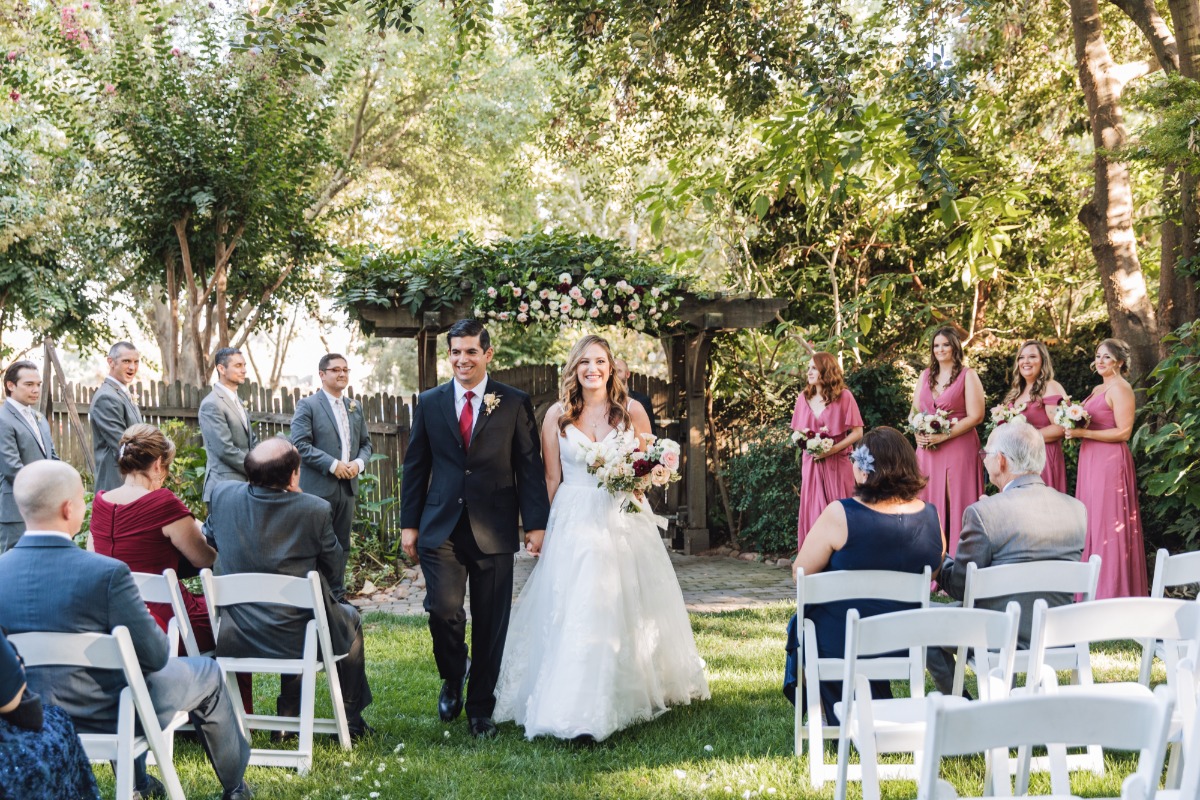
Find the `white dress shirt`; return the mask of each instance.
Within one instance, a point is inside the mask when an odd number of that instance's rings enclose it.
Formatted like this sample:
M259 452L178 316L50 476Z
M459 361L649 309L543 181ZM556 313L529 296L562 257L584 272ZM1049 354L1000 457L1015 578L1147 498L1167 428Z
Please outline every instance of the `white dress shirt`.
M222 391L227 397L231 399L238 410L244 427L249 430L248 418L244 407L240 399L237 394L224 385L219 380L213 384L214 389Z
M350 461L351 449L350 432L348 416L344 400L334 396L323 388L322 392L328 401L336 423L341 444L340 462L357 464L360 475L365 469L365 465L361 457ZM332 474L336 474L337 461L335 460L328 471Z
M13 403L14 408L24 419L31 429L41 449L44 454L48 452L45 441L43 440L40 428L38 424L36 414L31 406L24 405L10 396L6 401Z
M485 372L484 378L474 387L469 390L474 393L471 399L473 417L472 432L479 422L481 409L489 378ZM461 419L463 408L466 402L465 394L467 390L456 379L453 383L455 394L455 413L456 419Z
M59 531L41 530L26 530L22 537L39 535L52 536L56 536L64 538L69 541L74 542L73 536L64 532Z
M136 408L137 404L128 385L123 383L110 375L105 378L109 381L127 396L127 397Z

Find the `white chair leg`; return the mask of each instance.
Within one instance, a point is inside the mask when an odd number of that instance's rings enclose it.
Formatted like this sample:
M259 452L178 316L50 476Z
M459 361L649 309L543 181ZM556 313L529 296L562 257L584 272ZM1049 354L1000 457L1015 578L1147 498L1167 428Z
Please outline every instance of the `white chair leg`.
M1178 790L1181 786L1182 772L1182 743L1175 742L1169 745L1169 750L1167 766L1164 782L1164 789Z
M331 657L327 657L324 663L329 692L331 699L333 716L337 729L339 742L342 748L348 751L352 749L352 744L348 728L348 722L342 694L336 661Z

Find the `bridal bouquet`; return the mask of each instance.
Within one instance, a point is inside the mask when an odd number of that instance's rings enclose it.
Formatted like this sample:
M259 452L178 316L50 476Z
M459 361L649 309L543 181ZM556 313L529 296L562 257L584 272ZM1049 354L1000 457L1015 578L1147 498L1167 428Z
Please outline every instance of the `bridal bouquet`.
M909 429L916 434L935 435L948 433L957 419L951 419L945 409L938 409L934 412L926 414L919 412L913 414L909 419ZM927 447L927 449L936 449L936 445Z
M1089 412L1079 403L1064 402L1059 404L1054 415L1054 423L1066 429L1073 429L1079 427L1085 427L1090 423L1091 417Z
M792 442L799 448L813 455L823 455L829 452L835 444L834 440L827 435L828 427L822 426L819 430L815 431L809 428L802 428L792 432Z
M1027 407L1027 403L1021 402L1022 403L1010 404L1003 403L995 406L990 409L990 421L993 428L1006 423L1017 417L1021 416Z
M642 509L634 494L643 494L652 487L665 486L679 479L680 446L672 440L643 433L646 449L638 450L636 434L630 430L621 430L613 437L597 442L582 443L587 471L597 478L598 486L621 498L623 510L635 512Z

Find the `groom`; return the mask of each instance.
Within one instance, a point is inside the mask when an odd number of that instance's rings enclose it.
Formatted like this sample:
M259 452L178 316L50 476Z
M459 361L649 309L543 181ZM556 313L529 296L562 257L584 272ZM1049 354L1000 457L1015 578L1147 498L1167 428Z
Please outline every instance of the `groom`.
M463 708L463 685L471 674L465 703L471 735L484 739L497 735L492 717L494 694L507 634L513 590L513 555L519 550L518 513L524 526L527 550L535 555L539 551L549 511L538 433L529 395L489 379L486 368L493 356L488 332L478 320L466 319L456 322L447 333L449 361L454 380L422 393L415 408L403 472L401 516L403 550L412 560L421 562L427 586L426 604L436 663L443 683L438 702L439 715L446 723L456 718ZM464 597L469 581L472 617L471 661L466 655Z

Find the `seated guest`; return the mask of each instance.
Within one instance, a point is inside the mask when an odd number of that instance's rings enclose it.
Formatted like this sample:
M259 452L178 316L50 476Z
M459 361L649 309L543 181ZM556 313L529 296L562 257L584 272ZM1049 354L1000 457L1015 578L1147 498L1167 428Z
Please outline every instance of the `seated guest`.
M175 453L175 444L153 425L139 423L129 427L119 440L117 467L125 483L115 489L97 492L93 501L90 534L94 551L124 562L135 572L159 574L169 567L187 575L214 564L216 553L203 536L201 525L178 497L165 485ZM198 647L203 652L213 651L215 645L205 600L181 585L181 591ZM171 605L166 603L147 603L147 608L165 632L174 613ZM252 713L252 688L250 676L238 677L243 707Z
M968 564L974 563L980 568L1009 564L1049 560L1080 561L1087 534L1086 508L1079 500L1047 486L1041 476L1046 461L1046 447L1040 431L1020 417L995 427L981 453L990 481L1001 490L999 494L982 498L964 510L962 534L954 558L946 558L937 582L952 598L963 600ZM1022 650L1028 648L1031 631L1033 603L1044 598L1050 607L1068 604L1074 600L1069 593L1024 593L978 600L976 607L1003 611L1009 601L1016 600L1022 609L1017 643ZM927 666L940 692L951 693L955 666L954 653L931 647L927 653Z
M867 432L850 456L856 488L854 497L830 503L808 532L793 568L810 575L827 570L886 570L920 574L927 565L937 569L946 550L936 509L918 498L927 481L918 470L915 453L905 437L891 427L880 427ZM805 607L805 616L814 623L819 658L842 658L845 647L846 613L853 607L863 618L918 607L914 604L877 600L852 600ZM840 682L823 681L820 690L826 721L834 725L833 705L840 700ZM795 662L797 620L789 622L789 661ZM891 697L888 681L872 681L872 695L878 697Z
M28 690L23 666L14 648L0 630L0 800L24 800L28 798L43 798L47 800L98 800L99 796L90 763L68 715L58 706L43 706L38 695Z
M11 634L31 631L108 633L117 626L127 627L152 701L162 724L170 720L177 711L187 711L224 790L223 800L241 800L252 796L242 779L249 759L249 744L241 732L217 662L206 658L169 658L168 640L143 603L127 564L78 548L71 538L79 531L86 508L81 477L72 467L61 462L46 460L25 465L14 481L14 497L28 528L23 538L0 561L0 624ZM47 703L62 706L81 732L111 732L115 729L123 680L119 672L68 667L33 667L26 672L29 684ZM138 760L134 785L143 796L162 790L145 772L144 760Z
M338 662L337 669L351 736L356 740L373 732L361 714L373 699L366 679L362 629L358 610L342 601L344 556L335 535L331 507L327 500L300 492L300 453L286 438L272 438L252 448L245 461L248 483L226 481L213 486L211 512L205 524L206 533L215 541L218 552L215 574L267 573L304 577L313 569L320 573L333 649L346 657ZM219 656L298 658L302 651L309 614L301 609L262 605L241 605L223 608L216 647ZM277 707L279 715L297 716L300 709L300 675L282 675Z

